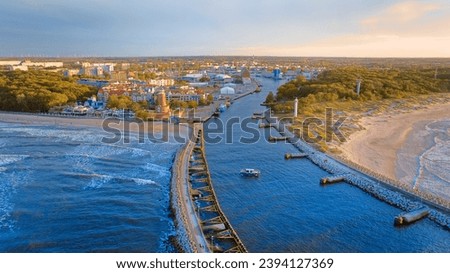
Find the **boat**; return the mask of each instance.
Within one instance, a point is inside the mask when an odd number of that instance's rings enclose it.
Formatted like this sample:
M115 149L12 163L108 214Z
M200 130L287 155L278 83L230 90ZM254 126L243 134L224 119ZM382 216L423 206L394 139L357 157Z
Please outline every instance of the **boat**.
M227 108L228 107L224 104L222 104L218 107L218 111L220 112L224 112Z
M247 169L243 169L240 171L240 175L242 176L249 177L259 177L260 175L260 171L256 169L245 168Z

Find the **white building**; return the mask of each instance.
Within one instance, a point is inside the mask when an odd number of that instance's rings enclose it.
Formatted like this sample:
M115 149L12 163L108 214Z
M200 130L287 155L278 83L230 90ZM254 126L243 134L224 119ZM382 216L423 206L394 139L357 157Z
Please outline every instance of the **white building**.
M228 75L224 74L218 74L214 77L214 81L216 82L225 83L229 83L233 81L232 77Z
M235 89L231 87L227 86L224 87L220 89L220 94L223 95L234 95L235 93Z
M198 103L201 98L204 98L204 95L201 95L193 93L185 93L187 94L179 93L173 93L169 92L168 95L169 100L175 100L187 102L190 101L195 101Z
M159 86L170 86L174 85L175 82L174 79L152 79L148 81L149 86L150 85Z
M48 68L52 67L59 68L63 67L63 62L39 62L23 61L21 64L25 66L31 67L29 66L37 67L41 67Z
M28 71L28 66L24 65L10 65L6 67L8 68L7 69L10 71L20 70L21 71Z
M205 75L201 74L188 74L186 75L181 78L183 81L187 81L192 83L197 82L201 81L199 80Z
M13 60L11 61L0 61L0 66L15 66L20 65L21 61Z
M79 74L79 70L77 69L67 69L63 71L64 76L66 77L70 77L74 75L78 75Z
M233 83L227 83L223 85L223 87L227 87L236 88L237 85Z

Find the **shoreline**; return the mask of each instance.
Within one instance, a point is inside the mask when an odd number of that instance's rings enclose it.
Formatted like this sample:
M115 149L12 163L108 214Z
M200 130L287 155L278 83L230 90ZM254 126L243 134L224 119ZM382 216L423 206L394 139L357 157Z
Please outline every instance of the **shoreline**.
M189 156L193 149L195 144L192 140L199 130L194 123L194 129L187 124L179 124L183 129L177 132L186 137L185 141L178 150L175 155L172 162L169 194L170 200L170 209L173 214L172 218L175 224L176 234L175 242L172 243L176 249L186 252L206 253L211 252L197 217L190 197L188 181L188 172ZM104 118L81 117L49 116L30 113L6 112L0 111L0 122L9 123L16 123L32 125L65 126L74 128L77 127L87 127L101 129L105 130L104 125ZM151 121L149 122L144 122L144 132L160 133L169 127L169 133L174 131L175 125L159 121ZM126 131L136 133L141 133L143 129L139 123L131 121L127 123L117 119L113 123L111 127L119 130L123 129L121 133ZM233 99L236 100L253 93L256 87L252 84L245 91L244 93ZM202 120L206 121L212 116L213 112L209 113L203 113ZM125 129L115 125L126 124L130 125Z
M187 185L187 180L183 180L186 176L188 159L185 155L189 155L189 149L193 149L194 144L191 139L193 129L186 124L181 124L176 127L172 124L156 121L139 124L135 122L129 122L128 126L125 126L126 122L122 120L114 120L118 122L108 125L120 131L123 134L127 132L134 133L140 133L159 134L167 132L167 138L162 141L171 141L169 136L177 132L183 137L185 142L180 145L175 154L172 160L171 171L171 176L169 182L169 188L170 210L173 214L172 218L175 224L176 232L176 236L175 240L171 242L176 249L186 252L210 252L202 246L206 246L202 241L198 231L195 227L193 212L188 209L194 207L188 205L189 195L187 191L182 189ZM46 116L27 113L0 112L0 123L8 123L39 126L58 126L70 128L90 128L104 130L103 125L104 119L100 118L72 117L56 116Z
M33 125L61 126L68 127L83 127L96 128L105 130L105 128L122 130L122 132L136 132L140 133L143 129L146 132L152 132L159 133L164 130L164 124L168 124L161 121L151 121L140 123L130 120L124 120L109 118L82 117L60 116L43 115L41 114L14 112L6 112L0 111L0 122Z
M343 143L336 147L343 153L338 156L386 177L397 182L401 187L409 187L412 191L414 187L413 182L419 163L419 158L426 150L430 148L430 141L426 136L426 127L428 123L450 120L450 103L430 106L410 113L385 114L374 116L363 117L359 123L364 129L351 135L347 142Z
M285 124L280 123L276 117L266 117L268 122L275 124L274 128L278 131L280 135L287 137L287 141L301 152L307 154L308 159L313 163L322 169L333 175L342 176L345 182L357 187L383 202L408 212L424 207L429 208L429 213L428 218L443 227L450 230L450 201L432 195L417 191L413 191L407 188L402 187L392 180L359 165L347 160L338 158L333 155L322 153L312 146L296 136L295 134L286 128Z

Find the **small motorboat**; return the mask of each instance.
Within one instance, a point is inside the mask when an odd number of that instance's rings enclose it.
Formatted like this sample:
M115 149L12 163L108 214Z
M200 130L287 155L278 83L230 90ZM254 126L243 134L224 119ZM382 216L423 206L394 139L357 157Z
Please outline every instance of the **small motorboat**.
M256 169L245 168L247 169L243 169L240 171L240 175L242 176L249 177L259 177L260 175L260 171Z

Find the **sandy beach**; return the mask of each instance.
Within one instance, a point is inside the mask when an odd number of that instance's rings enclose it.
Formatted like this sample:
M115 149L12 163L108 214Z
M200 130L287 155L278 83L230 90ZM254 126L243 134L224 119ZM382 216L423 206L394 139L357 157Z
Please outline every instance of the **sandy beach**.
M180 136L180 143L182 138L184 138L183 143L186 143L185 136L189 135L187 126L174 126L176 125L158 121L152 122L144 122L140 123L132 121L125 121L117 119L109 118L75 117L54 116L48 115L42 115L23 113L0 112L0 122L25 124L34 125L42 125L66 127L88 127L102 129L109 133L116 134L122 134L125 132L130 132L142 134L145 137L152 137L163 134L165 136L171 135Z
M450 103L436 105L431 105L419 110L412 110L408 113L386 114L364 117L360 120L360 124L364 129L351 135L347 142L341 144L339 148L342 152L343 157L360 165L399 182L414 188L415 178L417 172L419 157L430 147L433 140L425 137L428 123L440 121L450 120Z

